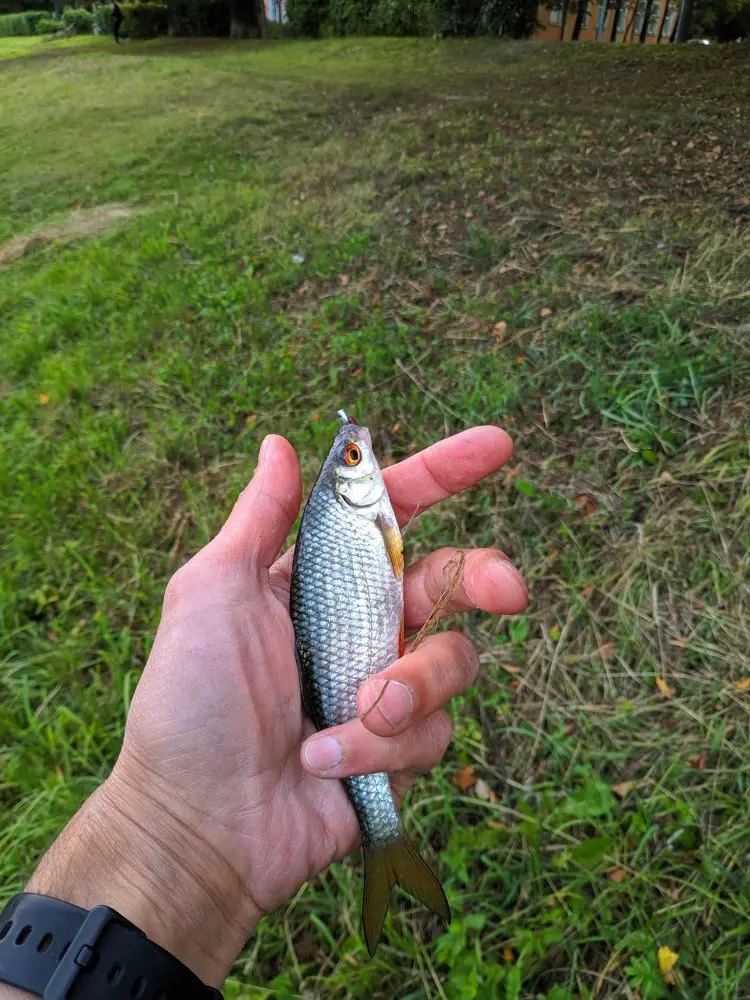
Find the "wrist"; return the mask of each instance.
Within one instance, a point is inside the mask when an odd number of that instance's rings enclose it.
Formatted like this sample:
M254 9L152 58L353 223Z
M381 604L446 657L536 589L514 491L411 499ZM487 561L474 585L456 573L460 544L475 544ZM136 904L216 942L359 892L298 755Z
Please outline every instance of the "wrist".
M115 909L199 976L206 984L220 987L261 914L245 891L241 879L215 848L194 831L189 822L169 809L166 799L140 790L129 777L126 766L118 764L109 779L87 801L46 854L27 886L27 890L53 896L87 909L103 903Z

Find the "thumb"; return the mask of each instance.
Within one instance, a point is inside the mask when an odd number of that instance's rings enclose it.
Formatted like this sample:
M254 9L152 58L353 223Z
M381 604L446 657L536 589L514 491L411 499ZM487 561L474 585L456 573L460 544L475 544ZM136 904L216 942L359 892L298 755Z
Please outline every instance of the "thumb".
M292 445L283 437L269 434L262 442L257 465L253 478L238 498L229 517L213 543L225 556L254 563L268 568L277 556L297 516L301 501L301 477L299 463Z

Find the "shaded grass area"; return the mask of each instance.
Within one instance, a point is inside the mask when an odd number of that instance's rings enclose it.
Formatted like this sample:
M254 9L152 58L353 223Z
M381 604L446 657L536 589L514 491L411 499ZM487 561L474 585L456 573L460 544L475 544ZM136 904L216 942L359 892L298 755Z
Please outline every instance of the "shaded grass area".
M498 479L420 519L405 534L409 557L440 544L500 545L523 567L533 591L529 614L514 621L468 618L485 666L478 687L453 707L457 736L444 765L413 792L406 821L439 869L457 917L443 934L423 911L404 900L375 959L369 961L358 934L360 877L357 862L335 866L261 926L238 963L228 996L602 998L679 996L728 1000L750 995L747 551L750 534L748 475L750 215L747 57L740 47L653 50L414 40L349 40L309 44L156 42L115 49L101 41L75 52L56 43L0 67L0 244L102 205L125 204L133 215L105 234L67 245L37 245L0 272L1 621L0 794L5 819L0 837L3 894L16 892L50 838L111 766L170 573L215 531L251 472L264 433L284 432L298 448L309 485L330 439L339 405L366 419L387 462L474 422L501 422L517 439L515 458ZM663 945L680 954L669 988L656 962Z

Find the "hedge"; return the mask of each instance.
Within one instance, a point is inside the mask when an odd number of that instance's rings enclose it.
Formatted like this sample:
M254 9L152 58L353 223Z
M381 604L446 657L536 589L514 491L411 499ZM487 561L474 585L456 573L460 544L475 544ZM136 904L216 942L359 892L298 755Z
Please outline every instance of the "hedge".
M83 8L68 8L63 12L62 21L64 28L72 28L76 35L90 34L93 32L94 22L94 14Z
M166 33L168 29L168 10L166 4L151 2L120 4L123 15L123 21L120 34L125 38L138 39L152 38ZM111 5L102 5L94 11L94 22L97 32L103 34L108 34L112 32L112 26L111 17L112 9Z
M20 13L5 14L0 16L0 37L30 36L36 34L36 26L40 19L49 17L49 11L27 11Z

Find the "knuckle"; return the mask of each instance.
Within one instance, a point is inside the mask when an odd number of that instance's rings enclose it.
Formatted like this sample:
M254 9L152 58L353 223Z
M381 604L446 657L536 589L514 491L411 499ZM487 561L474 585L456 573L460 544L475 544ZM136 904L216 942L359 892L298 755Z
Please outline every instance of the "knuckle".
M163 602L165 611L171 611L177 608L183 603L192 589L193 585L193 572L190 561L177 570L170 579L166 588Z
M477 675L479 667L478 655L474 645L468 637L458 632L450 632L454 645L453 654L461 674L462 681L467 684L473 683Z

